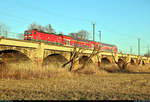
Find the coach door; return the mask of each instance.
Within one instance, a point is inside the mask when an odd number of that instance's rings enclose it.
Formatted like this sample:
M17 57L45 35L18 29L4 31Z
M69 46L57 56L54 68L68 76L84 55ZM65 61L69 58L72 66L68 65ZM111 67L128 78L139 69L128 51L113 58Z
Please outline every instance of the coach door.
M65 39L66 46L70 46L70 40L69 39Z
M93 50L95 46L93 43L92 46Z

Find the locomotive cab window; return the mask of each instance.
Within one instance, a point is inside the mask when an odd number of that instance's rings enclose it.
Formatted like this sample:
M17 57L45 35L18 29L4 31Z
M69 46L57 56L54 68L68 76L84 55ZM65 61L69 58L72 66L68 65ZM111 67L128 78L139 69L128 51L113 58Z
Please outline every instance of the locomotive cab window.
M32 33L28 32L25 32L24 34L28 34L27 35Z
M24 34L28 34L26 31Z

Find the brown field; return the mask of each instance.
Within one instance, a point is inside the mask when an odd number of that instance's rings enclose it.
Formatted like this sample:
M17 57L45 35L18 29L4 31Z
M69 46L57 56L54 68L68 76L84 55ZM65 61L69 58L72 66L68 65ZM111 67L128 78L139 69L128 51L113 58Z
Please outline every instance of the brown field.
M1 70L0 77L1 77L0 82L0 100L150 100L150 75L149 71L150 67L148 66L141 67L133 66L135 67L131 66L128 68L128 72L120 73L122 72L113 73L109 73L103 70L94 70L94 68L89 70L89 67L88 69L83 71L85 73L77 73L69 72L65 69L44 69L43 70L39 69L30 70L25 69ZM115 65L111 66L109 65L102 68L108 70L112 72L116 70ZM92 72L93 70L94 74L90 74L87 72ZM129 71L131 72L133 73L129 73Z

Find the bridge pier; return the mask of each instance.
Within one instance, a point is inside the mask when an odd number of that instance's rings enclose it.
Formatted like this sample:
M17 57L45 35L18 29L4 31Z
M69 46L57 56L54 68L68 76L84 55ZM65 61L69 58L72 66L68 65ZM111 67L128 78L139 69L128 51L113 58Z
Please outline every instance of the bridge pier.
M37 49L35 49L32 55L32 57L31 57L33 62L37 68L41 68L42 66L43 60L44 50L43 43L39 43L39 45Z

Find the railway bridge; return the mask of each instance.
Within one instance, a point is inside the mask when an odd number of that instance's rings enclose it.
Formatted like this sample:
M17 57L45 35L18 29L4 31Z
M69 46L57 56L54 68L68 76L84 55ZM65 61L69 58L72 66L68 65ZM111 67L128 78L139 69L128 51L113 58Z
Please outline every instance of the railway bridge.
M44 63L49 63L54 62L54 59L59 62L65 63L64 62L70 59L71 52L72 52L74 48L69 46L64 46L51 44L49 43L33 41L21 40L6 38L0 38L0 61L3 62L9 62L8 59L12 61L17 61L19 62L21 60L32 62L34 64L38 66L40 66ZM148 57L134 55L118 53L106 52L100 52L99 54L100 58L101 59L99 59L101 63L114 63L114 59L118 62L126 61L127 62L131 62L131 64L138 64L142 65L149 64L150 62L150 58ZM82 54L80 54L79 58L84 60L86 58L92 53L92 50L88 49L84 49ZM93 56L95 57L92 57L92 62L94 63L98 63L98 59L97 56Z

